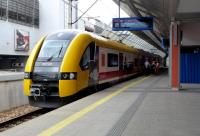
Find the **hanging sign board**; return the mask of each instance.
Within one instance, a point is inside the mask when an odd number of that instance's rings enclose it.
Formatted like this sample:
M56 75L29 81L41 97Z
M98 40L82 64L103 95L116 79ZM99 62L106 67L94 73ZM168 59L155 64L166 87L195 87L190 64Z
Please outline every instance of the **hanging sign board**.
M112 30L115 31L134 31L149 30L153 30L153 17L131 17L129 18L113 18L112 23Z

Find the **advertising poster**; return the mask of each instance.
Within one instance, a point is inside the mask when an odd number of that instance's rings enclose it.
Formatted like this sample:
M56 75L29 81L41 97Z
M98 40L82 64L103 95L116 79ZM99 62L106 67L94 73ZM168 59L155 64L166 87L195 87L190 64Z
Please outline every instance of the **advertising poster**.
M16 29L15 32L15 50L18 51L28 51L29 49L29 40L30 36L29 38L29 32L22 30Z

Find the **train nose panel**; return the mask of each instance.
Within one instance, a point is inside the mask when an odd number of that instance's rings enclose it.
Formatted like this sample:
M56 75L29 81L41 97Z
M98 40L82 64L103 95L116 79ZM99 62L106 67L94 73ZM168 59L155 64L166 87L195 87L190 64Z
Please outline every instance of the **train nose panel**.
M34 72L32 75L32 80L35 82L54 82L58 81L58 76L59 76L58 72L42 72L44 73L40 72L36 72L38 73Z
M77 80L59 80L59 96L61 97L65 97L75 94L77 91Z

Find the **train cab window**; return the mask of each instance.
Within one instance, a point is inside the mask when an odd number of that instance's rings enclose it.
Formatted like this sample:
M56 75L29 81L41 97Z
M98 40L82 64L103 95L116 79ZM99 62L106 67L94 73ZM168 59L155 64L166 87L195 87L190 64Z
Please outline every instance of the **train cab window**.
M108 67L118 67L118 54L108 53L107 57L108 59Z
M89 68L90 54L90 48L88 47L85 51L82 57L81 61L80 66L82 70L87 70Z
M95 60L95 56L96 50L95 42L91 42L89 45L90 49L90 60L94 61Z

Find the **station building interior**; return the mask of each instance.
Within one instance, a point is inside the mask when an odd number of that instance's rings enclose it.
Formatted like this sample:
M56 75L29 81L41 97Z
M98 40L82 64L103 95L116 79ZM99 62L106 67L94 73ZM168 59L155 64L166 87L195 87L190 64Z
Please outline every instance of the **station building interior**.
M184 110L189 109L192 102L197 101L197 97L199 93L200 83L200 39L199 35L200 31L200 1L196 0L109 0L117 7L116 16L111 17L109 23L102 21L99 16L108 16L99 14L92 16L87 12L98 7L94 5L105 3L107 0L89 0L87 6L84 10L79 8L82 0L0 0L0 89L4 93L0 97L0 111L4 111L19 106L28 104L28 99L24 95L23 90L27 87L22 86L27 83L31 86L32 81L23 82L25 76L31 76L24 73L28 58L36 45L41 38L59 30L69 29L76 29L93 33L101 37L127 45L134 49L147 52L161 57L162 61L160 67L164 69L164 77L160 79L159 75L153 74L153 78L159 77L155 88L151 88L152 94L160 89L166 91L162 94L171 92L180 93L173 96L170 94L166 94L166 98L162 97L156 97L165 99L170 96L166 103L162 102L170 109L167 104L172 103L181 107L181 103L186 103L185 107L179 109ZM132 18L139 18L148 17L153 18L153 30L130 30L114 31L112 19L117 18ZM148 83L147 87L142 85L135 89L137 93L141 93L140 89L144 92L148 90ZM194 92L188 99L192 101L185 102L186 98L183 91ZM197 108L196 112L190 111L196 118L199 111L199 105L193 104L193 108ZM193 130L193 120L198 126L200 124L195 122L192 117L191 126L185 125L189 131ZM124 91L120 91L101 101L106 101L119 94ZM146 131L139 132L144 128L137 128L138 132L133 134L140 134L147 135ZM167 132L155 133L152 131L150 135L170 134ZM200 132L194 127L195 132L191 132L194 136L198 136ZM182 134L178 130L171 133L178 136ZM147 93L141 95L141 101L145 98ZM84 109L88 112L96 106ZM5 134L13 134L14 129ZM124 135L131 135L128 130ZM184 95L182 99L177 98L180 95ZM136 112L138 108L134 108L132 112ZM110 4L104 8L113 7ZM51 130L47 129L49 131L44 131L44 135ZM111 136L115 134L113 128ZM169 100L176 97L177 101L173 100ZM72 73L74 79L77 75ZM81 113L80 118L85 115ZM122 16L125 12L126 17ZM151 130L150 126L146 128ZM37 100L34 95L33 99ZM182 122L186 123L187 119ZM195 101L191 96L195 97ZM185 117L189 117L183 113ZM122 90L129 88L125 87ZM152 100L155 98L148 98ZM71 119L76 120L75 117ZM14 89L17 93L13 92ZM185 131L182 127L181 130ZM187 132L186 135L191 133Z
M169 74L170 78L173 83L170 83L173 88L181 88L181 82L199 82L197 81L189 81L183 73L188 73L187 69L182 69L181 65L185 62L181 58L188 47L193 52L199 52L199 42L197 34L199 32L198 25L199 25L198 2L194 0L190 2L186 0L167 0L159 1L161 0L145 1L141 0L137 1L131 0L113 0L129 17L137 16L140 17L150 16L154 18L153 30L149 31L112 31L112 21L110 24L106 24L97 18L87 17L79 18L78 16L82 15L78 7L78 1L71 1L59 0L58 2L48 1L48 5L46 0L41 1L35 0L34 1L28 0L21 1L15 0L0 0L1 11L0 14L1 31L0 35L1 39L0 44L1 48L0 53L1 54L0 59L1 63L0 67L2 70L23 71L28 56L40 37L53 31L60 29L66 29L71 28L92 31L97 34L110 39L121 42L130 46L150 52L155 53L163 57L168 66L170 65L169 70ZM25 51L16 47L16 32L18 29L27 30L23 32L26 33L30 36L29 47ZM49 16L57 14L59 15L53 18L49 18ZM76 23L68 23L78 20ZM177 54L173 54L176 49ZM55 10L48 10L53 8ZM119 17L120 15L120 9L119 11ZM179 45L177 46L171 46L173 45ZM174 55L177 57L172 57ZM176 79L176 81L172 80Z

